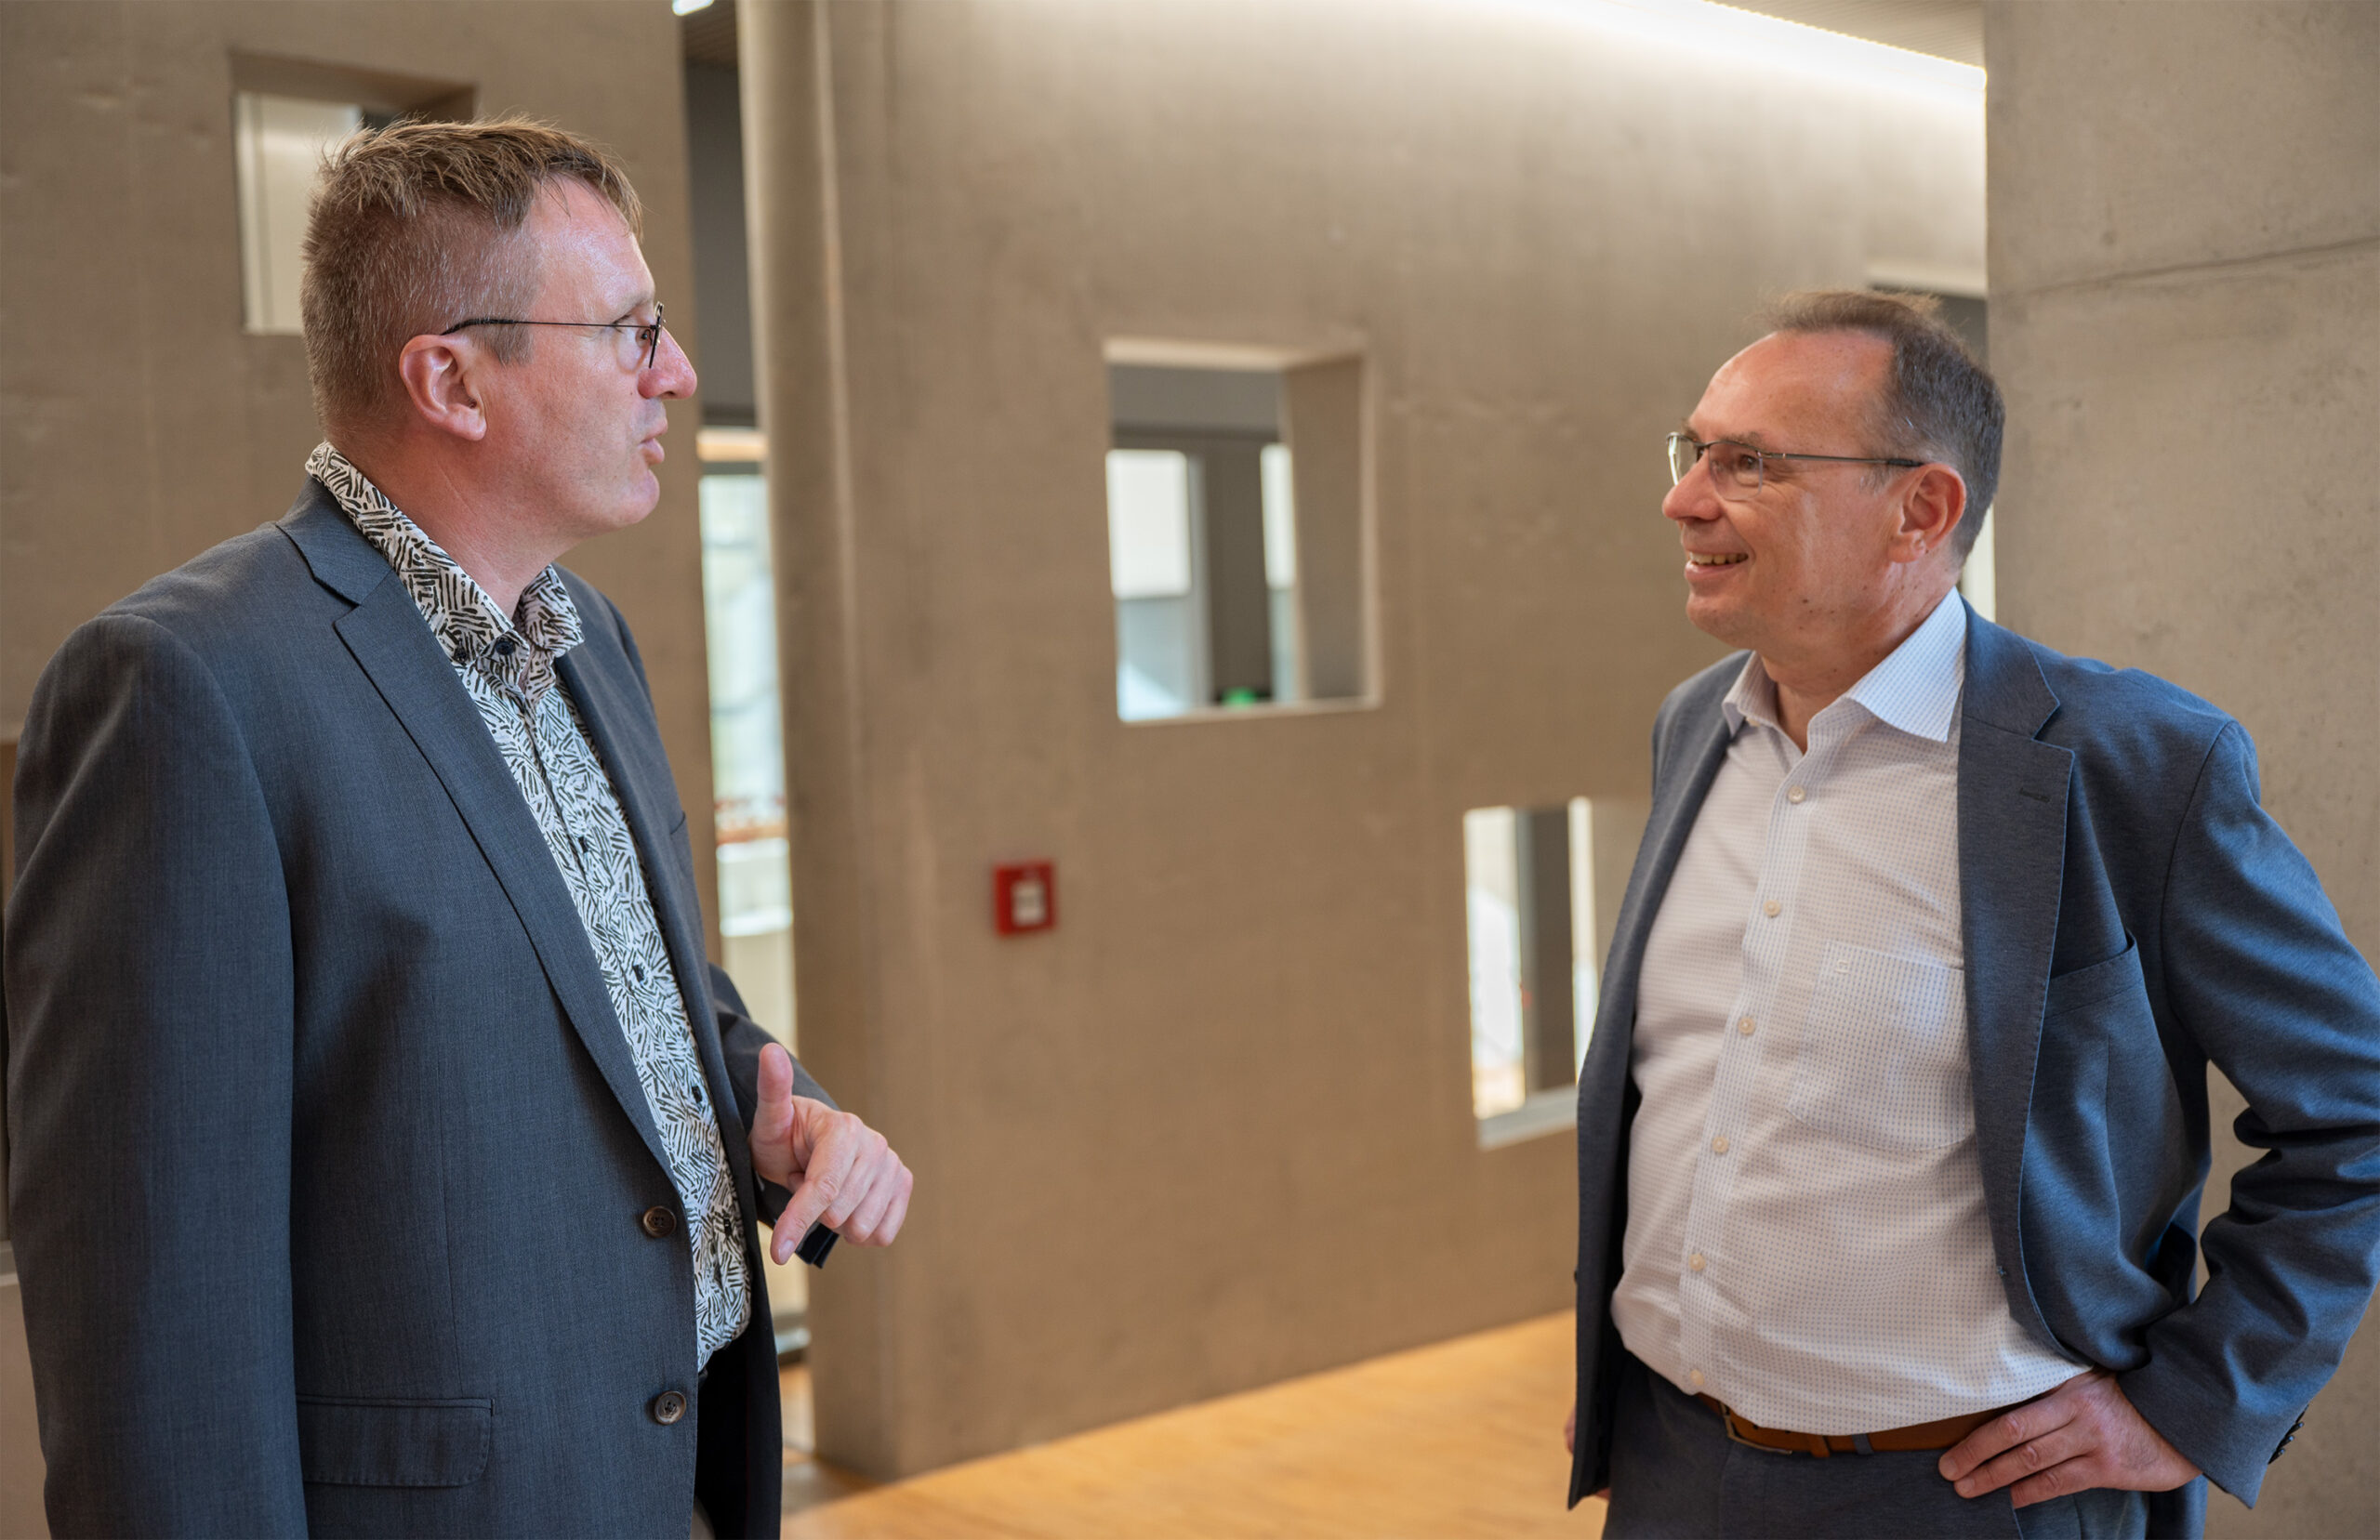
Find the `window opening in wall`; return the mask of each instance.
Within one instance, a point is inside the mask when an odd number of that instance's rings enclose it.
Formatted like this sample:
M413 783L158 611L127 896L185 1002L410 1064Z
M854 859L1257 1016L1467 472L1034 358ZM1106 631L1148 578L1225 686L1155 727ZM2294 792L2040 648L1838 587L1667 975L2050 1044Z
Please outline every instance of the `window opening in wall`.
M1360 376L1355 361L1287 368L1186 366L1135 362L1110 363L1111 443L1106 470L1111 592L1117 607L1117 699L1122 719L1143 721L1321 701L1365 696L1364 563L1360 495Z
M309 209L325 151L364 125L367 116L357 103L321 101L243 90L234 96L234 139L242 245L245 328L252 334L294 335L300 333L299 296L302 244Z
M699 487L710 704L720 915L724 964L759 1024L791 1046L794 1038L792 913L774 579L766 481L758 465L707 464ZM743 454L749 432L730 439L729 449Z
M1490 1147L1566 1126L1573 1120L1576 1081L1591 1038L1599 994L1599 972L1646 809L1640 801L1580 797L1550 808L1481 808L1464 813L1465 909L1468 938L1473 1099L1483 1146Z
M324 151L359 127L382 127L401 117L464 121L474 114L477 92L468 85L294 58L233 52L228 60L232 87L232 139L242 258L244 329L254 335L297 335L301 331L298 302L302 240Z

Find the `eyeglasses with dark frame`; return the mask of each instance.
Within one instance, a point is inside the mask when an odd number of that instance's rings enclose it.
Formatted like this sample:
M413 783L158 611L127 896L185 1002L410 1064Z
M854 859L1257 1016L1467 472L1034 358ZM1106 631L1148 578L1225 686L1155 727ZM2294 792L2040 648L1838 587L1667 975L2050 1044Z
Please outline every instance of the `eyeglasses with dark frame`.
M643 358L639 370L651 370L657 361L658 343L665 329L665 305L655 303L654 319L650 323L628 321L600 322L527 320L494 317L472 318L458 322L438 335L450 336L466 328L483 325L517 325L553 326L630 331Z
M1699 459L1711 453L1711 474L1714 487L1722 495L1755 494L1765 482L1765 463L1768 460L1799 460L1916 467L1932 462L1897 457L1864 457L1765 451L1733 441L1699 441L1687 432L1673 431L1667 437L1669 460L1674 484L1682 481Z

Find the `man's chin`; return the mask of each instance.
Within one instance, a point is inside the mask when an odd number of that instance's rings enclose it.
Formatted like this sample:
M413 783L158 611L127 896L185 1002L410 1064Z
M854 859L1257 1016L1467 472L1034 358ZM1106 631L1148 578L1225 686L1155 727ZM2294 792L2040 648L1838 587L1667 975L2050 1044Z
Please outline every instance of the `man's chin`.
M1748 625L1739 606L1715 597L1689 592L1686 606L1686 617L1698 629L1733 647L1756 649L1755 641L1750 634L1753 628Z

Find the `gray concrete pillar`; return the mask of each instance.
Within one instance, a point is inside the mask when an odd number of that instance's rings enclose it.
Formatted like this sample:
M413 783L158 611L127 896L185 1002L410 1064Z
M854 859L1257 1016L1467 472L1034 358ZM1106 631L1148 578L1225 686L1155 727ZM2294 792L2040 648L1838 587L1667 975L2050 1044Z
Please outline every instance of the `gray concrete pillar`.
M2380 121L2370 94L2380 54L2380 6L2369 4L1993 4L1988 11L1990 356L2009 401L2009 446L1997 507L2001 620L2059 649L2156 671L2239 716L2260 745L2266 804L2306 852L2366 955L2380 948L2380 825L2371 787L2380 751ZM2251 1512L2217 1494L2210 1535L2380 1534L2380 1331L2367 1325ZM2220 1079L2214 1087L2216 1165L2205 1208L2219 1213L2246 1152L2228 1134L2241 1101Z

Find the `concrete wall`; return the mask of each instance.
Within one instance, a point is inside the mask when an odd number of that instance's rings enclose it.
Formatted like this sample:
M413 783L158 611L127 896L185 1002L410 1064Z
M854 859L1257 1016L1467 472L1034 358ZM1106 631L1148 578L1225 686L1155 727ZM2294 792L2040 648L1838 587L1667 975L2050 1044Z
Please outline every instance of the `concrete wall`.
M0 327L12 340L0 358L0 735L14 736L40 669L71 628L154 574L285 511L299 488L304 455L318 440L298 337L244 335L231 126L234 55L304 60L365 74L473 87L482 112L527 111L594 138L619 151L648 208L645 248L681 343L696 348L678 33L667 7L639 0L579 0L534 7L381 0L336 7L275 0L191 0L169 6L81 0L81 4L0 6ZM569 563L612 594L636 626L697 850L708 849L711 802L694 446L696 407L675 407L660 509L640 528L581 547ZM698 862L709 907L711 867Z
M1637 12L1524 4L747 4L740 20L762 374L780 533L804 1058L900 1145L920 1176L911 1229L889 1255L839 1255L813 1292L822 1453L889 1475L1566 1306L1576 1212L1571 1139L1556 1135L1483 1153L1470 1112L1461 815L1466 808L1642 793L1650 717L1666 689L1715 653L1684 621L1659 439L1693 403L1764 289L1864 282L1873 268L1981 269L1982 113L1973 95L1844 81L1603 27ZM1362 355L1379 665L1376 706L1130 727L1117 720L1102 467L1109 424L1102 343L1125 336ZM991 930L988 867L1030 856L1055 859L1062 924L1055 934L1004 941Z
M2011 404L2008 462L1998 503L2001 618L2058 648L2156 671L2238 714L2261 745L2265 802L2312 860L2358 945L2380 955L2380 813L2373 776L2380 758L2380 493L2373 449L2380 413L2380 128L2369 91L2380 58L2380 5L1994 5L1990 11L1991 356ZM2367 1324L2252 1513L2217 1496L2211 1534L2380 1534L2380 1330ZM2225 1204L2229 1174L2250 1155L2228 1136L2241 1099L2217 1080L2220 1141L2210 1209Z

